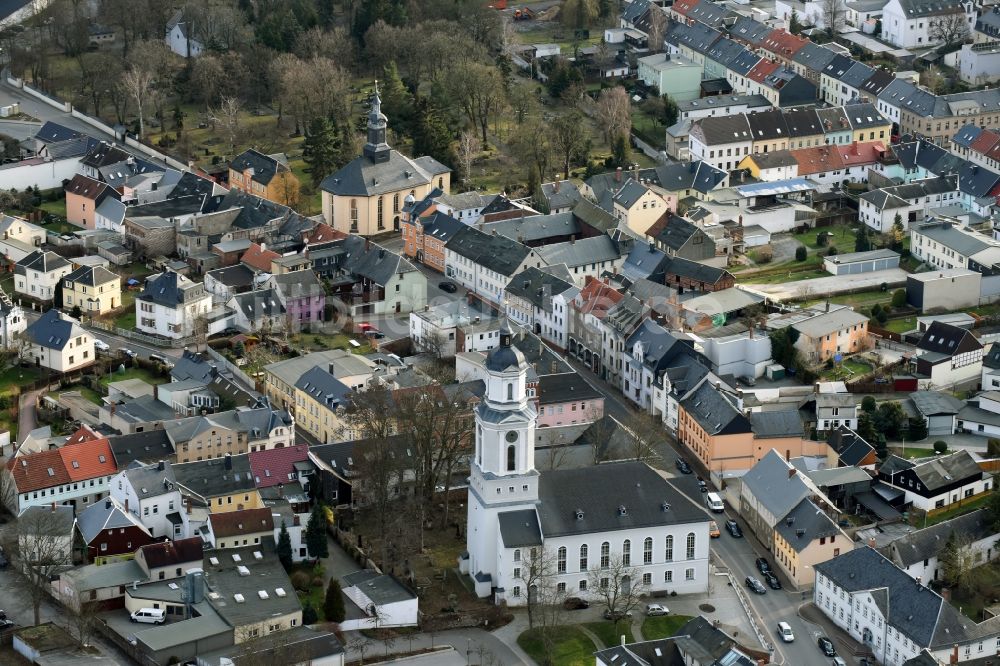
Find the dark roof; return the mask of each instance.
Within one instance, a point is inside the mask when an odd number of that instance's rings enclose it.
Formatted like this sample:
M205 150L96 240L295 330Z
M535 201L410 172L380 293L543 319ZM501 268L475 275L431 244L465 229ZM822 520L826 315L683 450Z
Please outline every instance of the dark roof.
M834 521L812 502L808 499L803 499L775 526L776 530L793 549L800 552L807 547L816 539L839 535L840 531Z
M788 137L788 129L785 119L784 112L777 110L754 113L747 116L747 121L750 127L751 134L753 141L767 140Z
M200 562L203 558L203 539L199 536L153 544L148 544L140 548L143 554L147 566L151 569L159 568L183 563Z
M46 121L39 129L33 138L47 144L57 143L82 137L82 133L51 121ZM0 8L0 17L4 17L2 8Z
M823 70L823 74L839 81L855 63L854 59L838 53Z
M78 328L75 320L63 318L59 310L53 308L44 313L41 317L27 327L26 332L28 339L34 344L51 349L62 350L73 336L75 326L80 334L83 330Z
M870 77L861 84L860 89L870 94L877 96L896 78L892 73L884 69L879 68L874 70Z
M536 307L547 310L551 309L551 297L562 293L574 287L574 285L556 276L534 267L529 267L513 276L505 291L509 294L524 299Z
M412 263L398 254L390 251L357 235L350 235L345 238L334 242L335 246L342 248L345 252L339 262L338 267L356 277L365 279L376 284L385 287L397 274L413 272L417 270ZM280 282L283 276L277 276Z
M89 286L99 286L120 278L117 274L113 273L102 266L81 266L64 277L63 281L78 283Z
M928 461L915 464L912 469L915 474L929 491L933 491L967 479L982 478L984 473L968 451L962 450L955 453L934 458Z
M167 198L169 199L195 195L199 195L205 197L212 193L214 186L213 182L207 179L203 178L192 172L184 172L180 179L171 191Z
M668 264L665 269L665 273L669 275L675 275L708 284L715 284L724 279L732 276L727 270L720 268L711 266L679 257L671 257Z
M841 82L854 88L859 88L874 74L874 69L860 62L855 62L839 79Z
M860 104L852 104L843 106L844 111L851 125L854 130L864 129L891 124L890 122L883 117L873 103L862 103Z
M823 134L823 127L814 109L806 109L804 110L795 110L785 111L784 115L789 137L807 136L819 134Z
M565 180L541 184L542 195L545 199L550 209L564 208L573 206L580 200L582 196L576 184L572 181Z
M174 453L174 448L165 430L161 429L153 429L148 431L109 437L109 443L117 465L119 469L123 469L134 462L151 463L170 458Z
M934 321L926 330L917 344L917 348L929 352L944 354L949 356L982 348L982 344L974 337L970 331L939 321Z
M646 235L651 237L668 249L675 252L681 249L694 237L698 235L704 235L704 231L688 220L668 212L658 220L646 231Z
M460 221L440 211L436 211L428 217L420 219L425 236L430 236L446 243L453 235L466 226Z
M963 11L963 5L956 0L900 0L900 6L907 18L916 18L949 14L960 13Z
M707 145L725 144L743 142L748 142L752 140L750 125L748 121L748 115L743 113L729 116L715 116L697 119L693 122L691 132L701 132Z
M252 471L247 453L219 458L175 464L173 468L178 484L206 499L216 496L254 489L255 487Z
M760 411L752 412L750 417L751 427L755 438L767 438L800 437L804 436L804 428L798 410L781 410L779 411Z
M746 16L741 16L733 25L730 31L730 38L747 42L756 45L762 44L767 37L774 29Z
M546 471L540 472L538 513L543 535L547 538L577 534L587 534L666 525L704 522L708 520L705 512L644 463L629 461L608 463L593 467ZM594 492L595 488L615 488L614 494Z
M277 317L285 314L286 309L276 289L272 288L255 290L237 294L234 298L236 306L252 324L258 324L266 317Z
M831 560L814 565L816 571L832 580L835 585L851 593L864 591L881 590L889 596L885 610L889 624L920 647L950 646L963 640L969 633L966 626L975 624L965 619L949 604L930 589L915 581L874 549L866 546L846 551Z
M230 163L230 169L241 173L252 168L251 180L266 186L273 180L283 165L274 158L263 154L253 149L248 149L236 157Z
M538 391L539 404L562 403L573 401L581 401L599 399L604 395L596 389L582 376L575 372L544 375L539 376Z
M728 69L742 76L746 76L760 61L761 57L752 51L746 50L731 61L727 66Z
M486 233L497 233L522 243L545 240L556 237L572 236L580 233L581 229L576 217L571 211L556 214L534 215L484 223L479 228ZM464 225L456 220L456 231Z
M745 47L730 39L726 38L721 38L715 42L706 54L706 57L724 66L726 65L745 51Z
M751 432L751 423L726 394L718 390L707 381L703 381L699 387L681 400L681 404L686 412L692 416L709 435L725 435Z
M369 156L359 156L336 172L327 176L320 185L322 190L338 196L359 196L366 197L407 190L431 183L433 177L450 172L449 168L430 157L422 157L416 160L408 158L395 150L389 150L387 161L373 162Z
M205 277L211 276L215 280L226 286L231 288L238 292L248 290L253 286L255 272L241 263L206 272Z
M498 516L498 521L501 537L505 548L541 545L542 541L537 514L534 509L526 509L522 510L501 512Z
M874 447L856 433L845 426L842 425L828 434L828 443L837 453L842 465L855 466L859 464L874 451Z
M938 556L944 549L953 535L959 535L964 539L974 542L994 534L991 520L986 509L979 509L968 514L951 519L932 526L909 533L891 543L887 550L900 565L905 568L918 562Z
M316 366L303 373L295 384L295 388L301 390L321 404L335 409L352 390L333 376L326 368Z
M487 234L472 227L466 227L455 234L446 245L447 249L454 252L476 264L510 278L532 250L528 246L500 235Z
M81 161L82 165L91 167L96 169L118 163L127 161L132 156L127 152L110 143L102 141L93 148Z
M21 275L25 275L28 269L42 273L48 273L53 271L71 266L70 262L61 256L52 251L35 250L15 263L15 272Z
M205 293L203 285L194 283L179 274L172 271L165 271L151 280L147 280L143 290L138 296L138 300L149 301L173 308L186 302L185 294L189 293L196 297Z
M822 71L837 55L832 51L810 41L792 57L793 61L813 71Z
M989 351L984 357L983 366L988 368L995 369L1000 368L1000 344L992 344Z

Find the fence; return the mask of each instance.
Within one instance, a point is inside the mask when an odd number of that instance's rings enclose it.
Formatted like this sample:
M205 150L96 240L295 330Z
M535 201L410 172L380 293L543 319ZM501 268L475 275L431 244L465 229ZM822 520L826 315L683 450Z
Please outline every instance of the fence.
M95 328L103 330L118 336L151 346L163 348L179 348L198 343L198 336L190 336L182 338L172 339L167 339L145 334L130 330L120 328L108 323L99 321L92 321L89 325Z
M206 352L210 359L215 362L222 365L224 369L230 372L240 381L246 386L252 388L256 387L256 381L247 375L237 366L228 359L211 347L207 347Z

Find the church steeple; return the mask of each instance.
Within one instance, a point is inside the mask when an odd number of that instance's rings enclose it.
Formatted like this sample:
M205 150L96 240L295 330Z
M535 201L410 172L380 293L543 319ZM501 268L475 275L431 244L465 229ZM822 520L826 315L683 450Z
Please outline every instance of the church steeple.
M367 141L363 149L364 156L376 163L385 162L389 160L391 150L386 141L387 119L381 111L381 102L378 90L378 84L376 79L374 93L371 100L371 108L368 116Z

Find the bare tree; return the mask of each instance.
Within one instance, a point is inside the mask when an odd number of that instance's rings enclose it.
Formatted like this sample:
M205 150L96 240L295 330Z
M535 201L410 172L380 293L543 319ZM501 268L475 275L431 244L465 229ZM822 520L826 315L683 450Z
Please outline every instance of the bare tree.
M935 93L941 92L945 84L945 78L939 67L935 65L930 65L920 74L921 82L926 88Z
M610 144L618 137L623 135L627 137L631 130L631 121L630 100L627 92L621 85L613 88L602 90L598 98L596 106L596 118L600 126L606 142Z
M631 423L629 442L629 458L643 462L650 462L659 457L655 447L663 441L666 435L664 425L661 419L649 414L643 414L634 418Z
M237 138L240 131L240 121L241 103L236 97L223 97L218 106L208 109L208 114L213 127L220 126L228 141L231 157L235 156Z
M521 548L519 552L521 559L520 563L514 562L516 573L515 579L519 584L521 594L526 595L529 624L529 629L536 629L542 642L543 652L547 662L551 663L556 645L555 629L563 624L563 602L566 594L559 590L557 579L559 572L558 554L547 550L540 546L525 548Z
M942 578L947 585L963 590L970 590L975 585L975 568L981 563L971 545L971 540L966 534L952 533L947 542L939 558L942 570Z
M90 646L92 638L96 632L99 620L98 615L101 609L99 602L91 600L81 600L78 605L74 607L70 606L67 607L73 626L76 631L78 641L82 647L86 647Z
M930 20L928 33L931 41L940 42L946 45L959 44L965 42L969 36L969 27L967 18L960 5L958 11Z
M456 65L452 70L448 80L451 97L459 108L463 111L471 124L480 129L482 141L485 145L488 141L487 133L488 121L499 107L504 95L504 89L502 77L496 67L478 62L463 62Z
M40 624L40 609L42 602L50 593L52 579L58 572L72 564L71 541L71 532L65 529L65 520L62 512L53 507L53 509L31 510L21 515L17 523L16 544L19 566L17 582L32 605L34 624ZM67 607L75 607L84 600L66 600Z
M649 23L647 31L648 43L648 47L652 53L657 53L663 50L665 35L668 24L666 14L664 11L653 5L649 15Z
M137 67L133 67L125 72L121 79L121 82L131 98L135 100L138 112L139 128L138 136L140 141L144 135L144 104L151 94L151 88L154 78L153 73Z
M846 6L844 0L822 0L821 7L822 18L825 30L831 37L837 34L845 26L846 20Z
M562 161L564 179L569 179L571 164L574 159L579 157L581 161L585 161L582 153L588 152L589 141L586 134L582 129L585 125L583 114L575 109L560 115L550 124L553 146Z
M647 587L643 580L641 570L630 565L631 555L611 553L607 556L601 551L599 564L588 572L588 588L592 594L598 596L603 607L614 622L617 631L619 621L625 618L638 606ZM632 545L633 550L638 545Z
M477 134L472 131L464 131L459 140L458 156L461 162L463 169L463 175L466 182L470 181L472 177L472 165L482 150L482 144Z

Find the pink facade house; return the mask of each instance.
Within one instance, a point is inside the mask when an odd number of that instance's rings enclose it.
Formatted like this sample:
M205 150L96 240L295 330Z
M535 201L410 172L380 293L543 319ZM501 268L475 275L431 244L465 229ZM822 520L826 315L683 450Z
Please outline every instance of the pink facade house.
M580 375L574 372L539 376L537 392L537 415L536 427L554 427L578 424L592 423L604 416L604 397Z
M294 330L300 330L304 328L310 328L315 324L322 323L326 304L326 291L312 270L306 269L279 275L273 275L270 281L279 294L281 300L285 307L288 320Z

